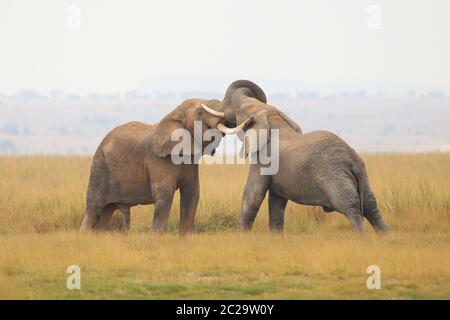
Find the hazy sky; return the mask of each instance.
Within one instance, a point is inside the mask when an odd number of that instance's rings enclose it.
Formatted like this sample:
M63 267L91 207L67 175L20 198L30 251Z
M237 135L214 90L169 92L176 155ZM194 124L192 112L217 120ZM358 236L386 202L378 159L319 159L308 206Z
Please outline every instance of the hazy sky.
M396 0L382 1L351 0L345 1L276 1L248 0L244 1L214 0L165 1L59 0L0 0L0 92L14 92L22 88L32 88L42 91L57 88L81 93L123 91L139 86L146 78L200 79L219 78L231 79L246 78L254 80L263 79L311 83L323 88L330 83L340 83L356 88L369 83L374 86L383 83L402 84L413 89L430 88L448 91L450 87L450 1L400 1ZM381 10L381 24L378 24L370 5L377 5ZM77 19L77 8L81 9L80 19Z

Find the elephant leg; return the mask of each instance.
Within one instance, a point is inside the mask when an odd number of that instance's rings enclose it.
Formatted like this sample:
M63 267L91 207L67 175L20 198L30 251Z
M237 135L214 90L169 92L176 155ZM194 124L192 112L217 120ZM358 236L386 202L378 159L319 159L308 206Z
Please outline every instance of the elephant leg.
M360 232L364 231L363 230L363 218L360 212L361 212L359 208L347 208L344 213L350 221L352 226L353 230Z
M183 235L191 232L193 227L195 215L197 208L199 197L199 182L196 178L195 181L185 186L180 189L180 234Z
M115 204L109 204L100 210L100 213L98 221L96 227L96 229L101 230L106 230L108 227L110 221L117 207Z
M154 217L152 227L152 232L161 233L165 232L167 229L168 220L173 199L175 188L167 187L156 187L153 193L155 201L154 204Z
M119 206L119 210L121 211L122 215L123 226L125 231L128 231L130 227L130 219L131 221L130 212L130 208L126 206Z
M361 204L359 196L355 185L353 181L349 179L350 180L339 181L335 183L329 183L326 187L328 197L334 209L339 212L345 215L349 220L351 224L353 229L357 231L363 231L363 216L361 212Z
M283 232L285 210L288 200L279 196L272 191L269 191L269 227L272 231L279 232Z
M98 219L98 209L96 206L88 205L86 209L85 215L79 230L83 232L84 231L92 230L96 224Z
M240 226L241 230L250 230L252 227L258 211L265 197L269 184L270 180L270 176L266 175L260 175L260 166L255 165L251 165L250 168L248 177L244 191L243 195L241 215L240 218Z

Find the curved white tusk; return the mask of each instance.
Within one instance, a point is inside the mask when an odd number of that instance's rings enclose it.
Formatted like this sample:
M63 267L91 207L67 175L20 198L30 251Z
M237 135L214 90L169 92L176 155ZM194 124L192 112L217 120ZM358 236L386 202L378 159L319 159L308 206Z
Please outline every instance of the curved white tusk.
M217 129L223 133L226 134L234 134L240 132L245 126L250 119L250 117L249 117L238 126L234 128L229 128L224 125L220 123L217 125Z
M224 118L224 112L220 112L206 106L207 105L201 104L202 108L208 112L209 113L215 116L217 116L223 118Z

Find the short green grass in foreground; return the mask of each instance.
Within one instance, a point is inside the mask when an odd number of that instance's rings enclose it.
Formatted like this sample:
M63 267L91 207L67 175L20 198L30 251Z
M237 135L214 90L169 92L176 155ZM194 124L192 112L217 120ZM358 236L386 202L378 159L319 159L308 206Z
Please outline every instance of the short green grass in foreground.
M431 237L425 233L393 233L381 239L373 233L363 236L344 231L330 233L276 236L265 232L249 235L232 232L220 232L216 234L199 234L183 239L175 235L151 236L144 234L122 234L118 233L83 235L72 232L3 236L0 280L2 298L32 298L94 299L103 298L198 299L215 298L275 299L350 298L377 299L431 298L444 299L449 297L450 279L449 239L447 234L435 234ZM369 291L366 286L366 267L372 264L380 265L382 273L382 289ZM74 263L81 268L81 290L67 290L66 285L66 268Z

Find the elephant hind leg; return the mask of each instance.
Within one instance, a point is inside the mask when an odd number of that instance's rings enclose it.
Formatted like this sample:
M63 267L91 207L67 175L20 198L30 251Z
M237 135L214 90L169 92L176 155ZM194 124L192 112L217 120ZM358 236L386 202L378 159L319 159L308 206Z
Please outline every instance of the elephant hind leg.
M363 217L362 217L360 208L356 207L360 204L358 203L355 205L350 205L341 211L340 212L346 215L348 219L349 219L353 229L356 231L363 231Z
M361 204L359 195L355 185L351 179L347 180L341 181L339 183L329 184L326 189L328 198L331 203L333 208L337 211L345 215L349 219L354 230L359 231L363 231L363 216L361 210Z

